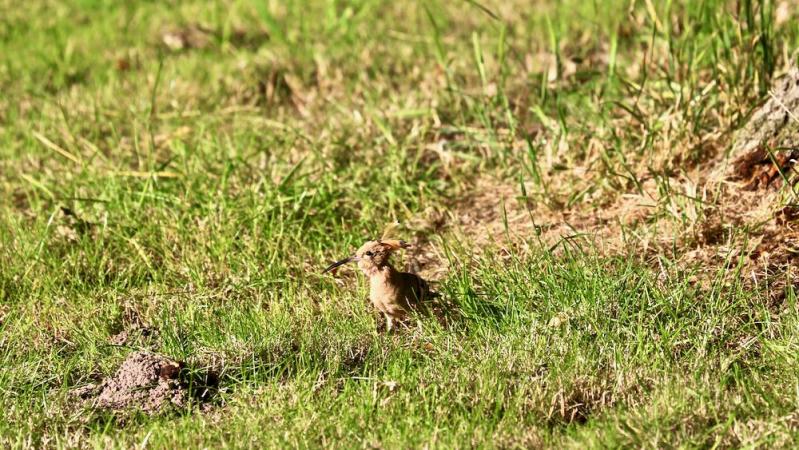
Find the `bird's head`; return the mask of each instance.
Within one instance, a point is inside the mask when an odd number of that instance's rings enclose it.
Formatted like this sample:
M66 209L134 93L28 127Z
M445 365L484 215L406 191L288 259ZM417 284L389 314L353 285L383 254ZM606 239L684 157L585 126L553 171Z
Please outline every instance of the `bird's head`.
M401 240L376 240L367 242L358 249L354 255L336 262L327 267L322 273L328 272L340 266L350 262L357 262L360 269L368 276L388 264L390 256L395 250L411 248L411 245L405 241Z

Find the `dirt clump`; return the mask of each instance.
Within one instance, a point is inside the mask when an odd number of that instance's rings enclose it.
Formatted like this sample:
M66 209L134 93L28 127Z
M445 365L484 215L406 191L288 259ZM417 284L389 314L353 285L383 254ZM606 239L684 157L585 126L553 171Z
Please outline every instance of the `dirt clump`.
M128 343L130 337L128 331L124 330L114 335L109 338L109 344L117 346L123 346Z
M58 223L55 228L55 237L66 243L76 243L84 236L95 237L96 229L95 224L83 219L73 210L64 206L60 207L61 212Z
M134 352L128 356L113 376L107 378L100 383L83 386L72 391L75 397L94 400L93 406L100 409L117 410L137 409L149 414L160 412L168 407L185 408L194 400L201 403L209 400L215 392L219 381L213 373L193 374L187 368L185 363L160 355L144 352Z
M170 403L183 408L187 402L187 391L177 377L183 368L183 364L161 356L141 352L137 352L130 355L123 363L114 376L104 381L97 403L98 407L108 409L125 409L133 407L137 407L146 412L155 412Z

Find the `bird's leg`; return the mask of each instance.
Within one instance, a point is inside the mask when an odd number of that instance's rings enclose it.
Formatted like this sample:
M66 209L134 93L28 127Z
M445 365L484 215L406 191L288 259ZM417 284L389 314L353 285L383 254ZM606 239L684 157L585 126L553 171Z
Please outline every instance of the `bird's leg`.
M386 321L386 332L389 333L392 331L393 325L393 320L389 315L385 315Z

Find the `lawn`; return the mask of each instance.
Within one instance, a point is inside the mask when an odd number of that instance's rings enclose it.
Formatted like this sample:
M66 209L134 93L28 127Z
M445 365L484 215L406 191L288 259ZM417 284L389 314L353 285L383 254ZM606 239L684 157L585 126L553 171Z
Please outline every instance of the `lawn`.
M743 180L727 168L739 155L748 121L763 103L776 100L786 111L785 124L799 124L799 110L779 100L775 85L798 60L799 7L789 1L702 1L452 0L392 2L377 0L196 1L0 0L0 405L0 446L7 448L706 448L799 446L799 310L794 279L799 257L798 211L791 158L770 151ZM413 267L433 283L444 319L425 316L390 334L367 300L369 286L354 265L323 275L325 266L380 236L408 240L415 247L394 257L396 267ZM188 401L154 410L100 407L90 389L108 379L137 351L181 361L181 380L190 380Z

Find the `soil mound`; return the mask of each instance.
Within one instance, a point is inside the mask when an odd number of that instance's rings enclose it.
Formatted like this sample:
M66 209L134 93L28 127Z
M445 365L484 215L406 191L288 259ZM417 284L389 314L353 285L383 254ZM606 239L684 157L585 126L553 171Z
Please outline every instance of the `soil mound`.
M130 355L123 363L114 376L105 381L97 403L98 407L110 409L125 409L133 407L137 407L146 412L153 412L159 410L167 404L171 403L179 407L185 407L188 395L187 390L179 381L178 376L183 368L183 364L161 356L137 352Z
M95 407L103 409L117 410L138 409L149 414L156 413L170 406L184 409L193 400L203 403L209 400L215 392L219 379L212 373L191 373L184 363L159 355L143 352L135 352L128 356L113 376L104 380L98 385L85 386L74 391L74 395L85 398L96 396Z

